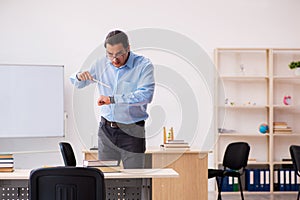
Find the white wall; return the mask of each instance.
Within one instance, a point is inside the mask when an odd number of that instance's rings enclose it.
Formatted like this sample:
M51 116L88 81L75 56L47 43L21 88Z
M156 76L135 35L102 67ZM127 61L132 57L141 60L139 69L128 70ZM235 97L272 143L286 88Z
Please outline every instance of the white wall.
M68 115L66 140L70 141L76 149L78 160L82 159L81 154L82 146L77 132L72 108L73 98L73 88L68 79L72 73L78 70L90 53L102 43L105 36L110 30L117 28L128 31L144 28L159 28L171 30L187 36L199 44L212 57L214 48L221 47L300 47L300 29L298 25L300 2L296 0L254 0L250 1L242 0L213 0L209 1L201 0L189 0L177 2L172 0L158 1L159 0L147 1L133 0L129 1L69 0L62 1L32 0L23 1L15 0L0 0L0 63L41 64L61 64L65 66L65 108ZM53 138L49 140L41 139L0 139L0 151L11 151L16 152L25 151L58 150L57 142L61 139ZM16 154L16 167L34 167L42 165L63 164L58 152L45 153ZM194 146L201 143L201 137L197 137Z

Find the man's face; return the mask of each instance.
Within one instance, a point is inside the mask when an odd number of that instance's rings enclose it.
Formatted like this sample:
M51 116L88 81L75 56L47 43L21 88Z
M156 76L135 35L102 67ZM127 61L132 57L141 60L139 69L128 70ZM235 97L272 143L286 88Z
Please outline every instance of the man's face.
M122 43L121 43L113 45L107 44L106 45L106 52L107 58L109 58L114 66L116 67L120 67L120 66L124 65L127 59L129 50L129 46L127 49L124 48Z

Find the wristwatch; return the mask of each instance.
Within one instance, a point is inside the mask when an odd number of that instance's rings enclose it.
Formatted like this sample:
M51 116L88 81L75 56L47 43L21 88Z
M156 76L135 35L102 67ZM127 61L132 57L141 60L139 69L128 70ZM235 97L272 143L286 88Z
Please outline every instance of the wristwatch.
M80 73L79 71L76 75L77 80L81 81L81 80L78 76L79 72Z
M115 102L114 97L113 96L109 96L110 102L112 104L116 103Z

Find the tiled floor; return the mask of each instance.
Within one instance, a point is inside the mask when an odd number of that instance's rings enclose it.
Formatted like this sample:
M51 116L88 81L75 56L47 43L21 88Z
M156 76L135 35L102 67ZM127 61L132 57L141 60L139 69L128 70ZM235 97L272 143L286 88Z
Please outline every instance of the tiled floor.
M297 198L297 193L289 194L253 194L245 193L244 196L245 200L296 200ZM222 200L241 200L240 194L223 194L222 196ZM217 196L215 192L209 192L208 200L216 200L217 198Z

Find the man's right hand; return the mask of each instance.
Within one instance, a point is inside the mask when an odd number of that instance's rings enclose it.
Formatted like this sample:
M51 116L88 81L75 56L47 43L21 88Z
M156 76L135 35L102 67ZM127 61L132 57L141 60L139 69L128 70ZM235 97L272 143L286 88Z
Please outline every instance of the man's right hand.
M76 75L79 81L93 80L93 78L89 72L90 71L86 71L84 72L80 72Z

